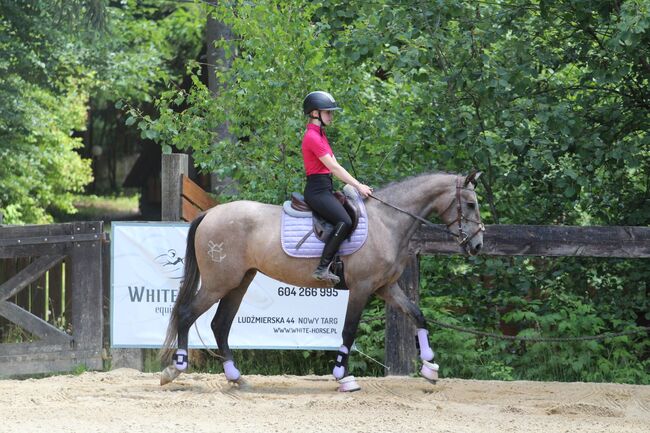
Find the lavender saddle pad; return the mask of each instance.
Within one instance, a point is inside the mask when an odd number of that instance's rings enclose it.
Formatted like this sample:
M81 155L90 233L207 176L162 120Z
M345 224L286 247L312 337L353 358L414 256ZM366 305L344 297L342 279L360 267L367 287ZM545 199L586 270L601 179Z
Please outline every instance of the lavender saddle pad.
M290 200L283 203L283 210L281 224L281 239L282 247L286 254L292 257L301 257L305 258L320 257L325 244L315 237L313 231L309 236L302 244L299 248L296 248L298 244L309 231L313 229L312 213L297 211L291 207ZM343 242L339 250L339 255L348 255L353 253L362 247L367 238L368 232L368 225L366 208L362 199L354 187L347 185L343 188L343 193L347 196L348 200L355 200L358 204L360 210L359 221L357 227L350 237Z

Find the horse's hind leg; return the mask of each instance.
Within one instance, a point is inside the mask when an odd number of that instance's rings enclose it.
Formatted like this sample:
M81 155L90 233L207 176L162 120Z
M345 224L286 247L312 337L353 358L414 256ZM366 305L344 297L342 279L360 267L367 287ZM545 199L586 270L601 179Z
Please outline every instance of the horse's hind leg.
M376 292L379 297L392 306L397 308L408 315L415 323L417 327L417 341L420 351L419 355L423 363L421 370L422 376L435 383L438 379L438 365L432 361L435 355L433 351L429 346L426 319L418 306L407 297L397 283L382 287Z
M179 306L177 317L177 337L178 347L175 353L173 364L166 367L163 371L161 377L161 386L172 381L188 368L189 363L188 352L188 338L189 331L193 323L219 300L216 294L202 288L191 301L187 306Z
M160 383L162 385L170 382L179 376L189 365L188 349L190 329L196 320L219 300L218 295L202 288L187 306L179 306L177 322L178 344L178 348L174 356L174 363L166 368L163 372Z
M228 338L232 323L244 296L257 271L255 270L249 270L245 275L239 286L231 291L221 299L216 313L211 323L211 327L215 337L218 347L218 351L223 360L224 373L228 381L238 382L241 377L239 370L234 366L233 355L228 344Z
M369 298L369 294L361 290L350 290L344 326L342 333L343 344L339 349L336 359L333 374L340 384L339 391L347 392L356 391L360 389L353 376L349 375L348 362L348 358L357 332L360 319L364 308Z

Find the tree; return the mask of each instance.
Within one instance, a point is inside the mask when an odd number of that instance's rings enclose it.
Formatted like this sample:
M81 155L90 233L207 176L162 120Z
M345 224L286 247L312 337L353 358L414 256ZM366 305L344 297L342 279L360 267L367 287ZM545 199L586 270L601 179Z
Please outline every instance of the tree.
M184 59L198 57L203 27L201 9L195 5L147 0L130 0L108 5L104 0L44 1L17 1L1 0L0 5L0 170L0 209L6 223L43 223L52 221L52 212L74 213L73 199L92 179L89 156L91 145L99 146L114 160L122 152L133 150L123 138L128 136L128 127L114 103L125 100L134 107L147 108L163 86L182 81L185 66ZM90 132L84 144L78 133L88 128Z
M84 128L87 77L79 67L78 43L72 35L86 28L64 19L66 15L80 9L101 11L103 6L96 2L70 2L57 10L46 1L3 1L0 5L0 29L3 39L0 49L0 123L0 209L7 223L31 222L35 223L51 221L47 208L56 208L72 212L71 194L81 189L91 178L89 165L74 150L82 145L80 140L70 136L73 130Z

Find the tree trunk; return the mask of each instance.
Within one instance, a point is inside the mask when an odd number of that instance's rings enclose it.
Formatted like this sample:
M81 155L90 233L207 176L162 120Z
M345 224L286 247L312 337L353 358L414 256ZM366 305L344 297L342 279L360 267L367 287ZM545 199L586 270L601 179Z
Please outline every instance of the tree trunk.
M207 20L206 32L207 52L208 74L208 88L215 97L218 97L221 91L225 88L226 84L221 82L218 78L220 71L230 68L232 61L232 57L227 57L224 49L215 47L215 43L221 40L225 40L232 45L232 34L231 29L221 22L216 20L213 16L209 14ZM216 132L215 141L228 140L232 142L233 138L229 132L227 122L217 127ZM220 190L231 183L228 180L220 179L213 173L210 180L210 191Z

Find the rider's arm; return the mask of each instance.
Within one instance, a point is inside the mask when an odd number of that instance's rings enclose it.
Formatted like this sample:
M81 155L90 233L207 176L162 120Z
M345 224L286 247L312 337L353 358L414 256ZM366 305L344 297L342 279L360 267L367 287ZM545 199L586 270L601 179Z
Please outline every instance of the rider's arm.
M345 168L340 165L332 155L328 154L320 157L320 161L331 171L333 175L343 182L351 185L355 187L360 193L363 197L367 197L372 191L370 187L361 183L354 178Z

